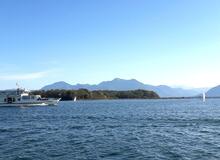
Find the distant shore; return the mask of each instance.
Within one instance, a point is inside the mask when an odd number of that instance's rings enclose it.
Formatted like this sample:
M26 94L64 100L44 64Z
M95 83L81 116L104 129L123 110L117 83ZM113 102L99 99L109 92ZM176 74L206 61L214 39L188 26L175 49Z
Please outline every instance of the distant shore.
M77 98L77 100L105 100L130 99L202 99L202 97L201 96L187 97L160 97L156 92L145 90L138 90L120 91L102 90L90 91L86 89L80 89L78 90L50 90L44 91L46 90L40 90L32 91L31 94L40 95L45 98L61 98L62 101L73 100L76 98ZM207 97L207 99L219 99L220 97Z
M102 90L90 91L86 89L81 89L77 90L50 90L46 91L42 90L32 91L31 94L38 95L40 95L45 98L61 98L62 101L69 100L73 100L76 98L79 100L90 100L109 99L158 99L160 98L158 94L152 91L144 90L136 90L122 91L118 91Z
M160 99L202 99L202 97L160 97ZM206 97L206 99L219 99L220 97Z

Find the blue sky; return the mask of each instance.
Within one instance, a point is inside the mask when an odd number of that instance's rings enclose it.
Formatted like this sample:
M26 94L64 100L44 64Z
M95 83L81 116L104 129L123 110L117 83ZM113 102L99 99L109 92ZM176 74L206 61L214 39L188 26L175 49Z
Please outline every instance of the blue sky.
M220 84L219 64L220 54L220 0L214 0L139 0L25 0L1 0L0 5L0 54L1 58L0 67L0 89L13 88L16 82L27 88L33 89L37 89L47 84L62 80L72 84L81 83L86 83L95 84L105 80L110 80L117 77L127 79L134 78L147 84L159 85L164 84L172 86L197 87L211 87Z

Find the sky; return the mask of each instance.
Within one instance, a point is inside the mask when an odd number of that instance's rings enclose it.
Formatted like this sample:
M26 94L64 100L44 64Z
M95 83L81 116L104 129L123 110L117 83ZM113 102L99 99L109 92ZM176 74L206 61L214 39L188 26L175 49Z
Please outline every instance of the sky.
M212 87L220 84L220 9L220 0L214 0L138 0L24 0L0 0L0 89L15 88L16 81L25 88L34 89L39 89L45 85L59 81L65 81L71 84L83 83L96 84L102 81L111 80L115 78L132 79L136 79L146 84L177 86L193 88L208 87Z

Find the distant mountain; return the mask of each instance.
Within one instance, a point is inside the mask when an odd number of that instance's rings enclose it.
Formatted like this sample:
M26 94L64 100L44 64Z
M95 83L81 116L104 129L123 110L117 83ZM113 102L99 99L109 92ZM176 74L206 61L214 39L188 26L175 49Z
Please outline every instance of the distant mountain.
M144 89L145 87L146 86L142 83L134 79L129 80L125 80L117 78L116 78L111 81L107 81L101 82L101 83L97 85L95 89L98 90L119 90L117 91L129 90Z
M83 89L94 90L114 90L118 91L135 90L139 89L150 90L155 92L161 97L181 97L194 96L199 94L202 93L192 89L190 89L174 88L164 85L157 86L149 85L144 84L134 79L129 80L119 79L121 78L116 78L111 81L106 81L102 82L97 85L81 84L71 85L63 81L54 83L55 84L48 85L42 88L42 90L62 89L69 90L73 89L75 90L85 88Z
M206 94L207 97L220 97L220 85L218 86L217 86L213 88L212 88L209 90L208 91Z
M47 90L58 89L71 90L72 89L72 85L69 84L63 81L59 81L61 82L57 82L43 87L42 90Z

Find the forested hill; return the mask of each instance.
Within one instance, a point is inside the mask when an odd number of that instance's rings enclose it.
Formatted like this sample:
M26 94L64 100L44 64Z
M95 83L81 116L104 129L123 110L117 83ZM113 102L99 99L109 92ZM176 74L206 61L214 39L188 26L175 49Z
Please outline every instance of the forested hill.
M46 91L40 90L36 91L32 91L32 94L39 95L40 95L45 98L62 98L60 99L64 101L67 100L73 100L75 96L78 99L84 100L95 99L154 99L161 98L156 93L152 91L142 90L121 91L111 91L107 90L91 91L84 89L80 89L78 90L50 90Z

